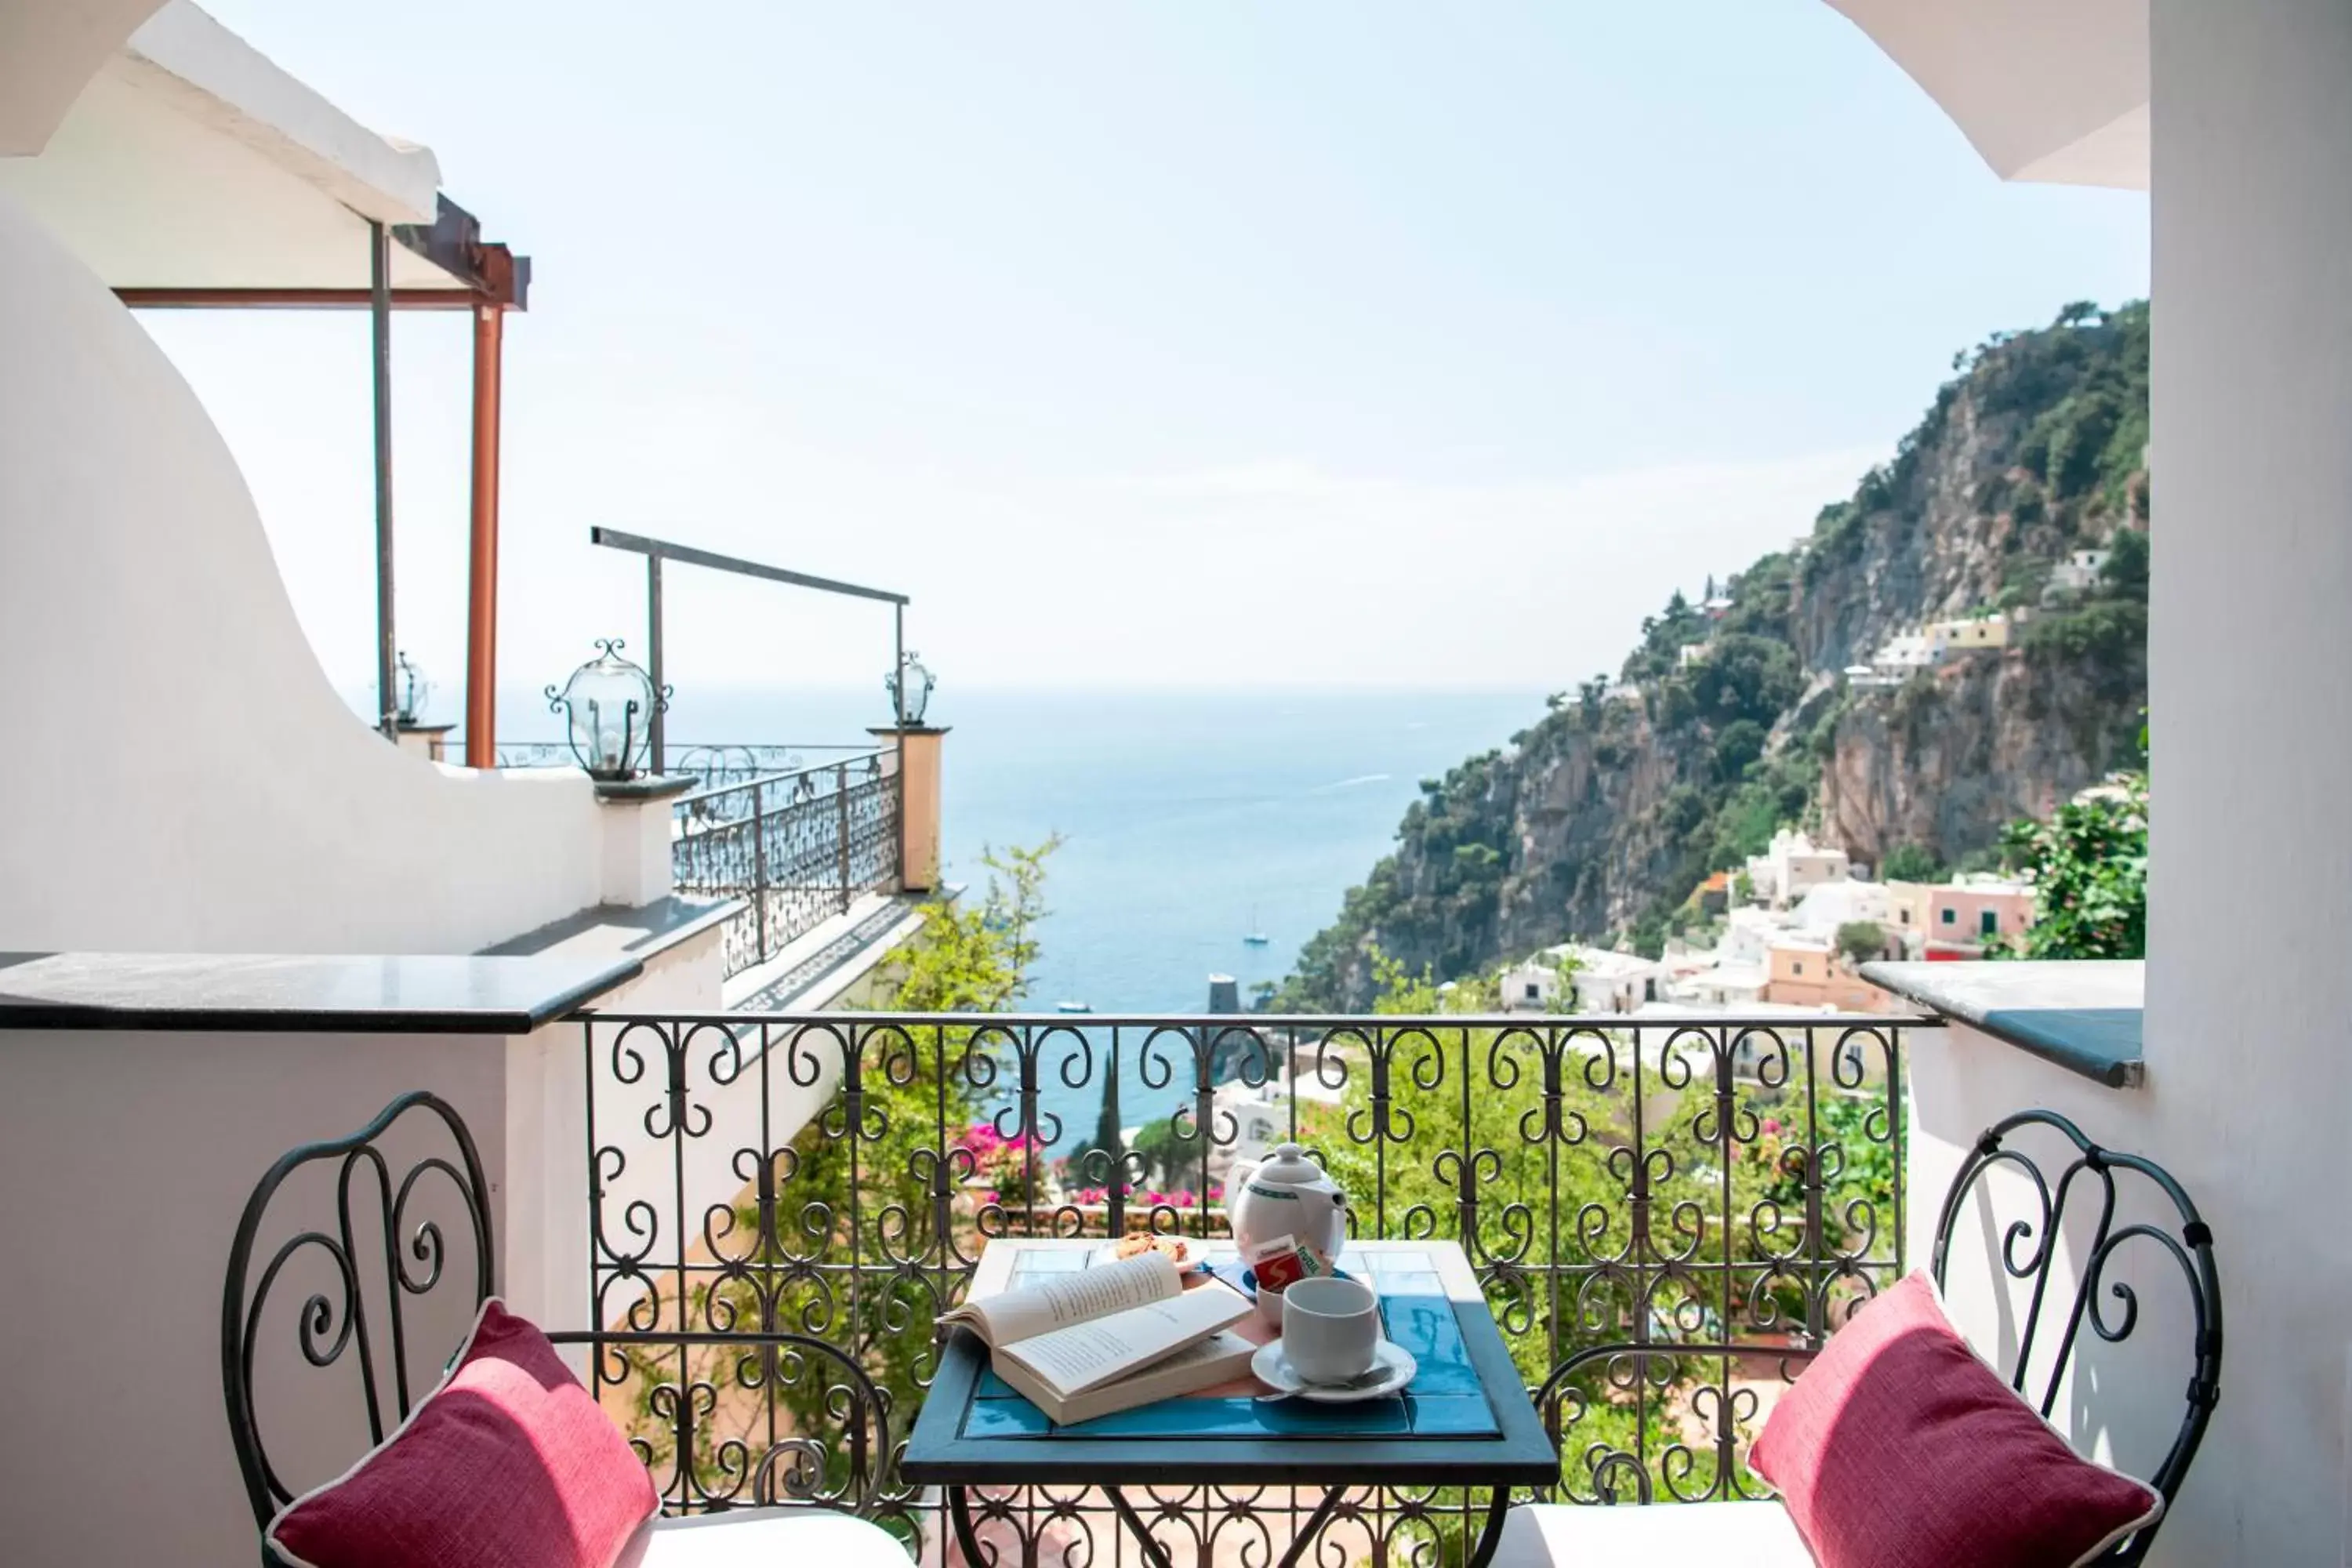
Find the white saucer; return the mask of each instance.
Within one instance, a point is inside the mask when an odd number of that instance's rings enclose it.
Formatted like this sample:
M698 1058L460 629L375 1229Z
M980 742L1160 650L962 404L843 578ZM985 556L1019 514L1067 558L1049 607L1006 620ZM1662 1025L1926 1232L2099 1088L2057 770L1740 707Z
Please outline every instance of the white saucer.
M1254 1355L1250 1369L1258 1381L1276 1392L1312 1402L1337 1404L1352 1403L1396 1394L1407 1386L1418 1371L1414 1357L1391 1342L1382 1340L1375 1353L1379 1374L1360 1384L1320 1386L1307 1383L1291 1365L1278 1339L1260 1348Z

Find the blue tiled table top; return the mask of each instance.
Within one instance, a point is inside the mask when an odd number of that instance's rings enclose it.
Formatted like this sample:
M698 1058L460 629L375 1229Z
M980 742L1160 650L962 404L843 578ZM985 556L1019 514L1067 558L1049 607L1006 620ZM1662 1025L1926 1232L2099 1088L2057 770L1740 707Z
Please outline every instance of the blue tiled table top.
M961 1426L961 1436L1105 1439L1263 1438L1267 1436L1466 1438L1495 1437L1500 1430L1445 1285L1450 1261L1426 1247L1390 1246L1343 1254L1341 1268L1374 1286L1388 1337L1415 1357L1417 1373L1402 1395L1331 1405L1296 1399L1260 1403L1252 1396L1213 1393L1171 1400L1057 1427L1035 1406L990 1373L981 1374ZM1074 1248L1021 1247L1003 1283L1008 1289L1036 1282L1043 1275L1090 1267L1096 1255ZM1230 1250L1212 1247L1207 1256L1213 1268L1230 1274L1235 1261Z

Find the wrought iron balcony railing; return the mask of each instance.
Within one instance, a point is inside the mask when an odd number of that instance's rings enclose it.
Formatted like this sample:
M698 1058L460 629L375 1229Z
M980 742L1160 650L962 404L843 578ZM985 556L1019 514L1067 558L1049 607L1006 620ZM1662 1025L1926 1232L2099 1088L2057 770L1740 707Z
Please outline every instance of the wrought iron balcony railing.
M680 797L674 807L673 885L680 895L746 898L749 907L729 922L724 936L725 973L730 976L777 955L793 941L849 909L860 892L894 889L898 882L899 791L896 752L871 750L835 762L707 787ZM746 754L735 761L756 766L753 748L730 748Z
M706 789L743 783L758 778L793 773L835 762L861 760L876 749L868 743L670 743L664 770L673 776L694 776ZM554 741L499 744L492 764L499 768L572 768L578 765L567 742ZM450 761L464 763L469 753L461 736L450 742L446 751Z
M1136 1228L1216 1237L1223 1177L1235 1156L1286 1139L1308 1146L1349 1191L1359 1236L1459 1242L1563 1455L1557 1496L1589 1501L1760 1497L1746 1448L1790 1369L1774 1348L1811 1344L1903 1270L1902 1033L1916 1021L1885 1017L1071 1017L852 1014L595 1016L583 1021L590 1296L599 1322L643 1334L711 1329L814 1334L845 1351L866 1373L671 1350L605 1354L593 1371L598 1395L632 1430L672 1507L709 1507L777 1496L838 1499L891 1521L938 1560L937 1500L900 1483L895 1459L937 1365L933 1323L962 1294L986 1241L1002 1236L1116 1237ZM1107 1500L1074 1487L991 1503L998 1561L1116 1563L1122 1550ZM1288 1492L1270 1488L1152 1499L1154 1526L1209 1556L1270 1562L1300 1518ZM1458 1499L1370 1492L1348 1502L1327 1551L1432 1563L1459 1539ZM1755 1349L1593 1359L1592 1347L1619 1342Z

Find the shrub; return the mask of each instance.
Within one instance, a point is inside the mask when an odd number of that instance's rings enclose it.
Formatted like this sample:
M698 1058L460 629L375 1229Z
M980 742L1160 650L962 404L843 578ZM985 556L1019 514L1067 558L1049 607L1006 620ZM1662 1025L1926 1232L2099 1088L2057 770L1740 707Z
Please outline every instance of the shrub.
M1881 881L1932 882L1942 879L1943 869L1935 854L1925 847L1913 843L1903 843L1895 846L1886 852L1878 868Z

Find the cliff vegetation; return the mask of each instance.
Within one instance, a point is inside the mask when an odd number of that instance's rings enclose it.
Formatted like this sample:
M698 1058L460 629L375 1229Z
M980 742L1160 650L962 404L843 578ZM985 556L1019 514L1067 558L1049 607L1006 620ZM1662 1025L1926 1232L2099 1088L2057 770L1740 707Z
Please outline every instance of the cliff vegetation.
M1698 921L1694 891L1715 870L1738 868L1782 826L1801 826L1864 865L1924 870L1990 865L2013 818L2048 816L2076 791L2136 761L2146 686L2148 316L2144 301L2111 310L2074 303L2042 330L1999 335L1962 353L1917 426L1792 548L1765 555L1693 601L1678 592L1652 617L1621 668L1556 693L1527 730L1423 784L1386 855L1310 943L1273 1004L1302 1010L1363 1006L1376 994L1375 952L1440 978L1461 977L1570 937L1658 952L1667 934ZM1896 637L1931 624L1998 617L2001 642L1890 675L1888 665L1853 676ZM2105 558L2093 572L2075 556L2087 550Z

